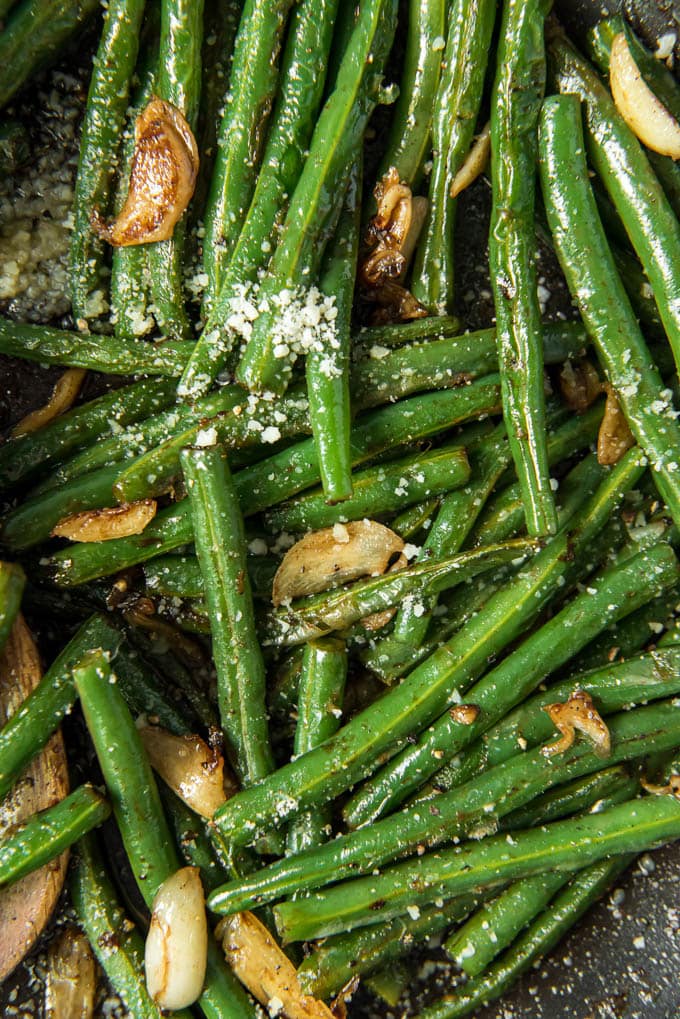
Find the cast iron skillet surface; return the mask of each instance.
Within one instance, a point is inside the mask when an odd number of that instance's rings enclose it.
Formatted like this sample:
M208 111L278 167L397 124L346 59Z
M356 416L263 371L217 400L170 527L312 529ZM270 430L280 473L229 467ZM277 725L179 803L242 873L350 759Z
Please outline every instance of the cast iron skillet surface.
M680 1019L680 983L677 972L680 955L680 844L644 856L539 966L527 974L502 1000L475 1013L478 1019ZM462 196L457 237L460 242L459 268L461 311L469 329L489 325L493 312L486 265L486 242L489 202L488 186L482 180ZM676 30L680 39L680 5L677 0L628 0L606 4L593 0L557 0L556 11L577 40L582 30L605 14L623 12L640 36L653 48L655 39L665 31ZM433 944L423 949L413 963L413 984L396 1009L391 1010L361 989L351 1005L352 1016L381 1019L417 1012L419 1004L446 991L450 984L450 969L442 952ZM0 357L0 429L6 428L46 400L58 372ZM42 1000L43 939L27 961L0 988L0 1016L5 1017L43 1017ZM547 314L570 311L568 295L556 264L543 253L539 269L545 288L551 292ZM38 635L47 662L54 656L49 628L43 628ZM91 375L84 396L89 399L104 387L101 379ZM123 1016L110 998L100 1007L99 1016ZM680 63L680 42L675 45L675 58ZM66 735L78 739L77 729ZM36 629L38 620L29 619Z

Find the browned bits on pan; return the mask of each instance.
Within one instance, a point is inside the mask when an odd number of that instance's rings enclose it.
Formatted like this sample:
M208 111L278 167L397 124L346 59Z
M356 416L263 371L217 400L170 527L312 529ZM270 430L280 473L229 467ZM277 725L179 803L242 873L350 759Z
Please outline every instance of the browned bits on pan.
M581 358L577 360L565 362L560 372L559 379L560 391L568 407L578 414L583 413L593 404L603 391L602 383L595 367L587 358Z
M135 147L132 161L128 194L122 209L113 222L107 225L98 214L93 219L93 226L104 239L114 246L126 246L167 240L172 237L175 226L187 208L194 191L199 163L198 151L193 134L181 112L171 104L158 98L153 98L138 117L135 124Z

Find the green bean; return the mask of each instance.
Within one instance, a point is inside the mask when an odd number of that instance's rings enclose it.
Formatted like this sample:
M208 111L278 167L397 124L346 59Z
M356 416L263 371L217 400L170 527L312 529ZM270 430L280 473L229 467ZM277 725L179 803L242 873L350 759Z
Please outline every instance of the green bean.
M35 474L38 470L62 461L68 454L85 446L94 439L104 442L106 434L117 434L123 426L136 423L170 406L175 398L173 381L159 380L144 380L109 392L60 416L37 431L10 440L0 448L0 487L6 489Z
M192 132L196 130L201 86L201 48L203 36L203 0L163 0L161 10L160 53L155 89L160 98L172 104L184 116ZM154 307L154 315L162 331L176 339L189 339L190 327L186 312L182 278L184 241L186 232L186 219L182 218L175 226L171 238L149 244L146 253L150 292Z
M510 460L510 454L505 428L501 423L491 435L469 451L471 467L471 480L466 486L445 496L434 521L421 548L419 558L432 561L458 552L483 507L484 503ZM376 648L375 653L381 657L386 653L393 654L396 646L418 647L425 638L431 619L431 613L436 603L436 597L423 602L420 598L410 595L403 603L398 613L386 647Z
M332 343L319 342L319 349L311 348L306 357L306 378L312 430L318 455L323 489L327 502L338 503L352 496L352 489L350 442L351 422L349 381L350 331L360 229L361 191L361 169L356 163L351 174L338 226L326 252L319 285L321 293L327 297L334 296L337 315L334 321L334 334Z
M656 642L655 635L671 617L680 597L680 591L674 589L633 613L626 620L607 630L598 638L587 646L582 653L570 662L570 670L572 674L602 667L611 662L627 661L651 642Z
M512 811L502 819L500 827L504 830L523 829L554 820L588 809L594 812L633 798L640 793L639 779L630 775L625 767L612 767L595 774L576 779L538 796L523 808Z
M448 29L442 72L432 114L432 134L433 162L428 193L429 209L422 237L419 241L412 285L414 296L429 309L431 314L441 315L452 310L454 303L453 235L456 203L450 196L451 183L464 162L471 145L482 99L486 71L496 13L496 4L491 0L456 0L449 4L447 13Z
M342 195L341 183L358 155L366 123L381 95L380 80L396 27L396 0L372 0L360 8L357 22L341 62L336 83L317 121L309 146L309 152L290 202L277 247L259 291L258 299L261 309L237 369L237 379L254 391L285 389L291 369L290 361L279 356L276 336L280 332L281 316L287 314L274 304L283 290L296 291L314 279L338 208L338 194ZM269 311L263 308L269 302Z
M155 321L150 308L147 245L112 246L110 292L111 316L116 337L125 340L137 340L155 328ZM135 146L135 125L137 119L152 98L158 66L160 11L156 4L145 10L144 38L140 45L142 56L135 72L139 82L134 94L134 104L120 144L118 182L114 206L116 214L120 213L126 201Z
M583 101L587 128L586 137L590 161L606 188L620 216L649 281L676 363L680 364L680 258L680 225L639 143L618 113L608 92L590 65L573 50L566 40L556 36L549 43L552 77L559 91L577 95ZM577 173L574 189L585 191L582 178L585 156L583 148L575 153L575 139L580 137L581 119L578 109L552 101L543 118L542 165L553 161L547 147L572 148L569 166L563 164L563 177ZM588 186L587 210L580 222L588 229L597 217ZM544 199L549 202L548 187L544 184ZM630 187L631 179L639 183L632 193ZM612 258L608 253L604 264L608 267ZM553 215L551 225L554 234L556 228ZM626 301L625 314L628 319L628 306Z
M159 789L161 800L165 809L165 813L182 856L188 865L198 867L204 889L209 892L216 888L228 878L228 874L217 857L207 833L205 820L190 810L174 792L161 782Z
M74 679L90 736L94 745L132 872L142 897L149 909L161 884L179 868L179 860L163 813L155 780L132 718L116 685L107 678L108 666L104 658L98 658L98 676L95 669L75 669ZM225 1016L242 1019L253 1014L246 995L226 964L214 940L209 938L207 975L199 1005L210 1019L221 1019Z
M71 39L75 38L99 9L99 0L23 0L12 9L3 27L0 42L0 107L5 106L20 88L39 70L55 62Z
M499 818L528 803L543 790L573 778L603 769L603 759L587 740L576 743L548 763L541 747L518 755L457 789L439 796L434 803L418 803L373 824L339 837L326 844L276 862L255 874L226 884L212 893L208 903L216 912L231 913L280 898L293 892L301 905L315 901L300 893L361 874L377 875L376 870L387 862L416 852L417 858L422 857L422 848L433 848L466 836L469 840L483 831L497 830ZM624 712L611 720L612 750L607 762L614 763L646 754L658 742L661 749L678 746L680 721L668 715L670 701L661 705ZM474 889L477 884L472 883L465 888L456 888L446 892L446 897ZM509 846L528 833L513 831L511 841L502 836ZM368 922L380 922L407 911L403 909ZM321 936L352 928L325 929ZM281 907L282 913L288 914L291 903L287 902Z
M127 468L124 461L133 459L143 465L137 468L141 474L151 475L153 481L147 480L147 494L157 485L159 492L179 474L178 450L186 435L188 443L203 427L210 428L210 420L217 417L224 440L237 435L248 435L247 425L235 420L246 406L246 396L238 387L226 386L191 403L176 403L167 410L148 418L77 454L55 471L54 476L35 489L36 494L77 478L100 467L120 464L121 475ZM155 472L162 469L158 479ZM161 468L155 466L159 458ZM281 409L289 410L292 404ZM246 414L246 422L252 417Z
M82 334L40 325L21 324L0 316L0 353L40 363L84 368L116 375L144 374L174 377L180 375L188 356L188 344L170 341L159 343L128 342L114 337L91 334Z
M181 396L194 396L208 388L225 364L238 335L231 322L234 304L238 305L245 286L257 280L258 272L266 267L272 245L299 177L323 93L334 20L339 0L304 0L294 6L281 68L279 86L261 166L247 214L233 251L222 273L222 280L201 336L180 383L179 391Z
M70 873L70 891L77 917L107 978L130 1012L138 1019L160 1019L161 1013L148 994L143 976L144 962L144 941L139 932L124 913L120 905L114 888L94 839L89 835L79 841L75 861ZM189 1013L184 1009L178 1014L184 1019L188 1019Z
M446 33L447 5L441 0L410 0L404 59L400 82L399 96L395 105L385 148L378 173L381 178L394 166L400 179L412 188L418 185L431 142L431 128L433 116L433 101L437 92L441 69L441 52Z
M198 561L194 556L171 555L155 557L144 567L145 585L150 594L174 598L191 598L202 599L204 595L204 584ZM249 556L247 562L249 576L254 595L270 600L273 578L279 562L269 557L257 556Z
M551 949L605 891L630 862L633 857L623 856L598 862L579 872L544 912L540 914L527 931L486 974L468 982L453 995L448 995L421 1011L421 1019L460 1019L503 994L515 981L524 972Z
M391 529L406 541L415 536L421 531L430 527L433 519L440 505L440 499L430 499L406 509L391 521Z
M570 524L515 577L511 586L497 591L462 630L413 671L406 679L344 725L336 736L284 767L257 786L234 797L218 811L214 820L222 835L238 843L246 843L259 827L284 822L310 805L325 803L374 770L382 753L395 754L414 733L426 727L456 700L456 691L464 691L487 666L488 659L510 643L534 620L566 572L565 552L577 555L602 530L619 498L637 481L643 470L636 460L637 453L630 450Z
M580 649L610 621L622 617L676 583L680 567L672 550L667 546L659 546L626 563L608 568L589 581L586 591L569 602L559 613L528 637L513 653L466 692L466 697L481 710L478 719L467 725L461 725L446 711L416 742L396 757L347 801L343 813L351 828L365 823L400 802L436 772L444 760L448 760L479 736L534 690L539 683ZM646 571L654 572L658 566L661 572L653 578Z
M303 991L321 998L328 998L336 994L355 976L361 976L379 966L392 962L408 952L414 943L420 942L439 933L450 925L462 922L476 905L477 897L470 895L448 901L440 906L431 906L422 910L417 918L407 915L378 926L357 929L356 931L330 938L317 945L298 967L298 975Z
M221 287L225 271L236 244L254 192L260 155L265 139L268 118L279 77L277 62L281 40L292 0L245 0L235 43L229 89L218 134L217 151L210 190L204 215L205 229L203 248L203 265L209 279L204 301L208 312Z
M29 819L13 827L0 843L0 888L7 887L56 858L86 833L103 822L110 813L109 803L90 785L83 785L54 805L34 815Z
M22 597L26 581L26 577L21 566L17 564L0 561L0 652L4 646L9 636L20 609Z
M277 926L284 942L321 937L359 926L378 923L407 911L408 906L431 902L434 897L449 897L538 873L546 870L573 870L610 856L649 849L676 839L680 830L680 804L669 796L641 798L615 807L603 812L555 822L542 828L513 833L512 843L502 834L459 849L441 850L389 867L380 874L338 884L334 888L280 904L275 910Z
M478 376L497 371L498 360L494 330L488 329L467 334L434 339L390 351L378 343L369 348L367 357L353 366L351 380L352 399L355 409L364 409L391 399L398 399L423 389L444 388L461 386ZM582 352L587 341L585 331L580 323L555 323L544 326L544 356L546 363L559 363Z
M81 136L79 162L75 188L73 213L74 223L70 252L71 300L74 318L80 330L87 331L87 323L101 314L104 253L104 244L93 226L93 215L97 213L105 216L108 212L112 175L116 160L119 138L123 128L128 102L130 83L136 63L144 6L143 0L109 0L104 19L104 24L91 76Z
M541 173L545 202L559 257L571 291L577 300L589 331L633 433L652 465L654 480L675 522L680 521L680 490L676 476L676 453L680 445L680 431L670 402L671 392L665 389L651 358L615 269L597 213L589 181L582 139L579 100L574 95L549 98L544 105L540 125Z
M457 337L461 335L461 322L456 316L430 316L401 323L390 323L365 327L360 330L355 338L355 342L367 348L374 346L400 347L408 344Z
M243 783L250 784L264 778L273 768L265 707L265 667L256 634L252 597L247 572L243 523L236 493L223 452L219 447L190 448L182 452L181 463L189 498L192 526L197 554L202 571L213 640L212 647L218 681L218 699L222 728L230 742L234 765Z
M391 512L466 484L470 476L470 469L465 450L458 446L443 446L425 454L417 454L360 471L354 475L352 496L336 506L327 503L322 489L303 494L272 510L267 517L268 526L275 530L302 531L319 529L341 521L369 518Z
M481 549L431 561L425 560L405 569L358 581L346 587L295 601L288 607L271 612L263 627L266 641L288 646L319 637L333 630L343 630L366 617L397 605L404 597L422 599L466 582L478 574L506 564L518 564L537 550L537 542L522 540L496 546L485 546Z
M174 703L157 676L148 664L142 660L124 643L118 648L115 659L116 677L130 711L137 716L144 715L157 724L177 734L185 734L190 732L186 714L181 705Z
M347 670L347 651L343 641L332 638L326 638L305 644L298 689L297 716L294 744L294 752L296 756L312 749L334 734L339 729ZM330 812L325 809L320 811L309 811L295 820L288 831L287 850L293 854L327 841L330 830Z
M529 3L505 0L499 42L498 67L491 110L492 161L491 168L493 202L489 240L489 258L497 324L497 348L502 381L504 416L521 491L529 535L553 534L558 523L549 474L544 423L545 407L541 329L534 258L534 186L537 151L536 129L545 82L543 22L550 5L546 0L533 0Z
M122 472L115 485L115 492L119 502L129 502L168 491L180 474L179 465L180 452L185 447L205 440L206 434L214 434L212 441L221 442L228 446L245 446L278 441L279 438L296 436L309 431L309 406L301 389L294 387L284 400L274 401L249 399L239 386L230 386L198 399L189 413L183 413L183 428L144 454ZM215 407L209 417L204 411L207 407ZM199 407L203 408L202 413L197 412Z
M84 625L53 663L33 692L29 695L0 732L0 798L5 796L20 773L30 761L46 744L64 717L72 708L75 698L72 676L73 667L91 650L100 647L113 655L123 638L121 634L101 616L93 616Z

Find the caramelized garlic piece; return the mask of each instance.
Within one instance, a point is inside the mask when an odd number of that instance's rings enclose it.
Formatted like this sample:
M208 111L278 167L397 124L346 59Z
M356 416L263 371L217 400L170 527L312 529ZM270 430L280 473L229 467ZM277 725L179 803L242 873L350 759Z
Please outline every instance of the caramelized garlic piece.
M199 166L198 150L194 136L182 113L170 103L154 97L138 117L135 124L135 146L132 160L128 192L124 205L114 220L108 226L97 213L93 218L93 226L102 238L114 246L128 246L168 240L172 237L175 226L184 213L193 195Z

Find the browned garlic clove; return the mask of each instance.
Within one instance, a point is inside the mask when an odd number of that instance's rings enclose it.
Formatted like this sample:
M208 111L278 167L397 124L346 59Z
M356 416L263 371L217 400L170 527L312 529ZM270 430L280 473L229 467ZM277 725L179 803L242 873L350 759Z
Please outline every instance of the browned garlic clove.
M151 997L163 1010L173 1011L185 1008L194 1003L201 994L206 972L208 944L208 931L203 888L197 868L188 866L176 871L161 885L154 899L150 924L145 946L145 968L147 988Z
M282 560L273 581L272 600L275 606L355 580L361 577L381 575L390 565L391 561L403 552L404 542L396 533L378 522L364 519L311 532L290 548Z
M45 1019L91 1019L94 1013L97 978L95 960L88 941L84 934L73 927L66 927L50 944L47 955L47 971L45 993Z
M104 239L114 246L126 246L169 240L177 223L185 211L193 195L199 166L198 149L192 132L182 113L170 103L154 97L138 117L135 124L135 147L132 160L128 193L124 205L115 219L107 226L97 214L93 219L93 226Z
M156 515L157 502L151 498L132 503L96 510L83 511L64 518L54 527L51 533L52 537L61 537L80 542L100 542L141 533Z
M226 801L224 759L215 747L210 747L200 736L192 734L177 736L159 726L144 726L138 732L152 766L170 788L195 812L210 820L215 812ZM238 790L235 779L227 774L228 794L233 796Z
M33 411L20 420L14 427L11 434L14 438L34 432L70 409L78 395L86 374L84 369L72 368L65 371L60 377L55 385L49 400L43 407Z

